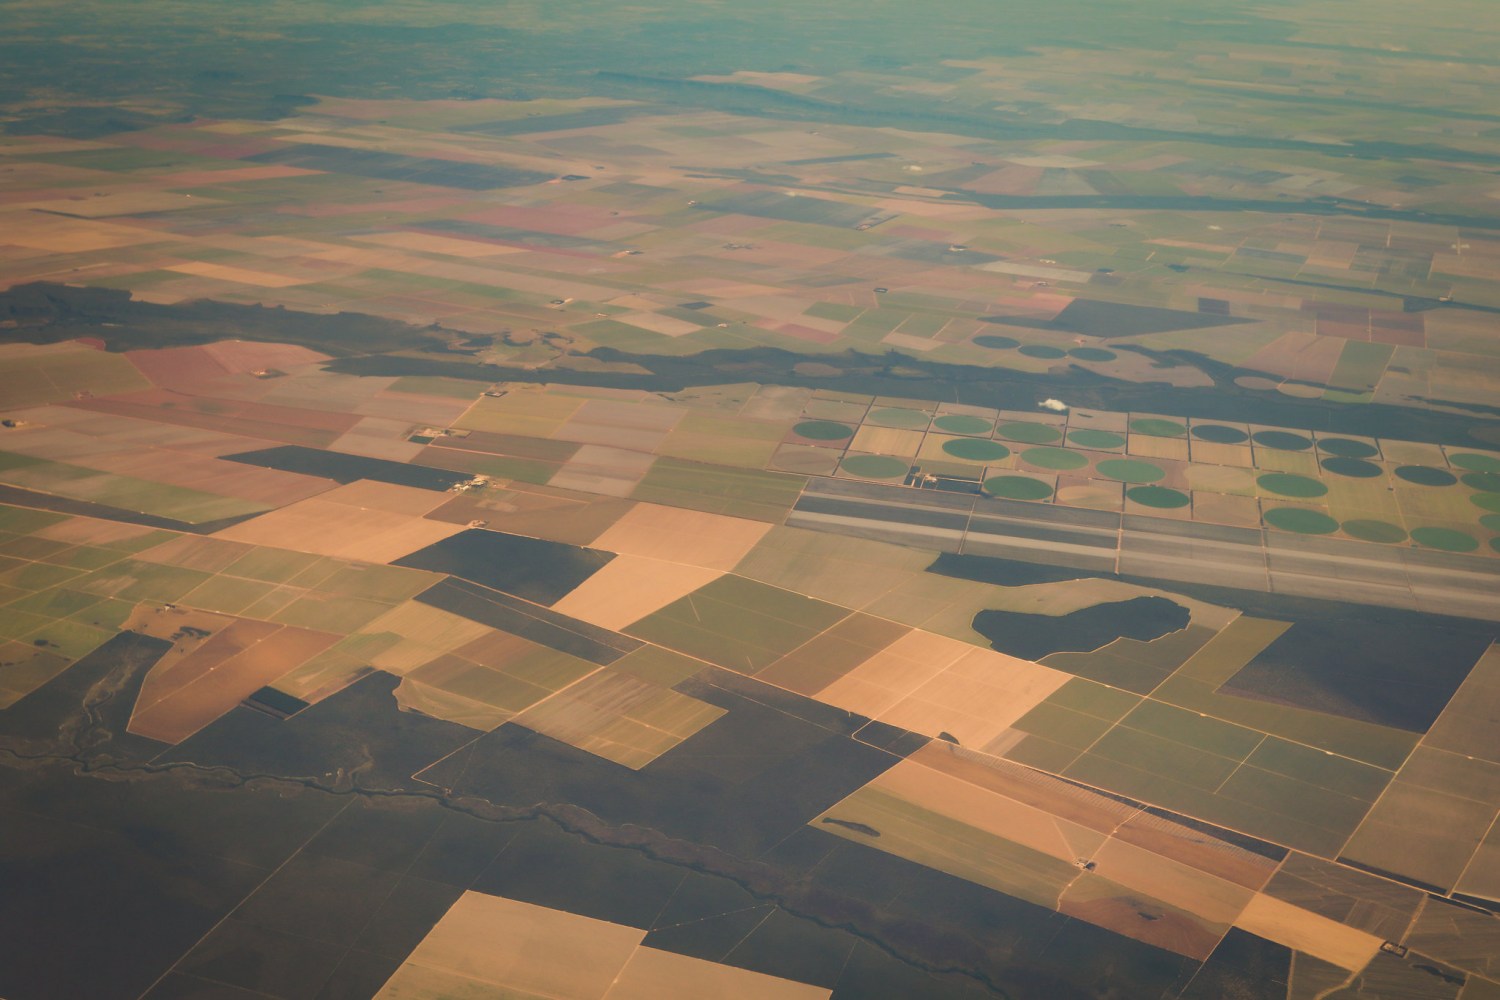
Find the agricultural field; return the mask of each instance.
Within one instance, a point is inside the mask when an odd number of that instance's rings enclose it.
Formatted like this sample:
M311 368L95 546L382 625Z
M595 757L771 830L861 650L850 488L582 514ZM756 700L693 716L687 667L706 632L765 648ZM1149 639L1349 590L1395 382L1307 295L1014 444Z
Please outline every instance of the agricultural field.
M1497 23L1458 0L1191 4L800 5L336 4L0 3L0 685L0 995L8 1000L784 998L788 1000L1493 1000L1500 997L1500 244Z

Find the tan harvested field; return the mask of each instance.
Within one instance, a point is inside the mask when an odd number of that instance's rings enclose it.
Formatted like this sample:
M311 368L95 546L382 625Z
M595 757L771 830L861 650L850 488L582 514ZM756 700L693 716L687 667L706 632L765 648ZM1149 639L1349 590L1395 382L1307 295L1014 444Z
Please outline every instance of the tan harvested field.
M222 663L278 631L280 627L273 623L244 619L231 619L216 615L212 629L201 625L187 627L212 633L201 637L193 633L184 634L181 626L171 634L182 636L174 642L174 648L154 665L144 679L134 709L135 714L142 713L201 677Z
M974 647L956 640L916 630L897 639L853 670L833 682L816 694L817 700L873 718L895 705Z
M911 631L907 626L856 612L756 674L757 679L809 696L815 695Z
M513 483L504 489L477 490L454 496L428 514L428 518L465 525L475 520L483 520L494 530L580 545L588 545L635 505L633 501L615 497L600 497L547 487Z
M941 741L933 741L909 757L911 761L986 789L1000 796L1030 806L1079 826L1102 833L1113 831L1137 812L1135 807L1044 773Z
M1274 860L1244 849L1226 841L1206 836L1192 827L1148 812L1138 812L1121 825L1114 833L1114 840L1146 849L1162 857L1175 859L1194 869L1252 890L1261 890L1275 873L1278 866Z
M963 654L938 675L911 693L908 697L882 714L883 721L919 732L948 732L965 745L984 747L1070 679L1070 674L991 650L975 648Z
M359 241L404 250L465 258L477 258L499 256L522 252L520 248L502 244L466 239L461 239L420 232L397 231L352 237Z
M851 451L906 457L911 457L916 455L921 446L924 435L922 431L883 427L865 423L858 431L849 447Z
M585 751L638 770L723 715L723 710L630 674L604 668L517 716L513 721Z
M137 554L136 558L148 562L153 562L213 573L223 570L253 551L255 546L210 537L191 535L180 535Z
M720 570L622 553L553 605L554 610L589 623L616 630L622 629L723 575Z
M147 536L158 530L150 527L85 517L73 517L45 527L33 533L37 537L81 545L96 545L107 546Z
M168 265L167 269L186 274L240 284L245 284L266 288L281 288L303 284L317 279L311 276L300 278L263 271L206 262L195 261L180 264Z
M1174 859L1195 872L1254 890L1261 888L1276 870L1275 861L1206 835L1199 829L1137 809L1118 800L1031 769L935 740L911 756L908 761L949 775L1074 826L1090 830L1161 857Z
M386 563L462 531L461 526L388 510L331 500L321 496L302 501L221 530L215 537L303 552L382 563ZM421 490L436 499L443 495Z
M1212 954L1227 927L1207 921L1200 916L1161 900L1091 873L1074 881L1064 888L1057 902L1057 911L1108 930L1199 961L1204 961Z
M948 818L1067 862L1095 856L1105 843L1108 834L1058 817L951 774L909 759L897 764L872 781L869 786Z
M196 653L177 662L171 672L152 692L153 701L138 700L129 728L132 732L175 745L204 727L262 687L266 686L332 645L340 638L333 634L292 627L267 626L262 623L244 622L228 631L238 632L243 625L246 634L234 636L230 651L213 648L212 640Z
M1107 878L1184 910L1226 930L1249 903L1254 890L1222 879L1191 866L1176 858L1140 848L1116 838L1110 838L1091 859L1097 862L1097 872Z
M626 498L633 492L655 461L652 455L605 445L583 444L548 481L548 485L559 488Z
M1254 497L1202 492L1195 492L1193 496L1192 515L1194 520L1234 526L1255 527L1260 526L1260 506Z
M1382 939L1274 898L1263 893L1254 896L1235 921L1235 925L1241 929L1351 971L1360 970L1379 950Z
M753 1000L825 1000L832 995L830 990L802 983L642 946L632 956L603 1000Z
M370 480L361 480L337 486L323 494L320 499L328 502L418 517L422 517L449 499L447 494L433 491Z
M699 567L727 571L733 569L772 528L768 523L704 512L667 507L652 503L639 503L592 541L591 546L626 555L642 556Z
M465 726L480 732L489 732L511 719L515 713L510 710L455 694L440 687L417 680L415 675L405 676L392 694L401 711L409 711Z
M493 631L485 626L417 601L406 601L361 628L362 635L391 637L381 650L369 654L370 665L401 674L408 672L446 652L490 636Z
M420 985L424 969L488 986L491 995L505 996L507 991L552 998L603 998L644 937L645 931L505 898L469 891L459 898L411 953L398 977ZM447 988L441 986L434 992L424 992L395 980L376 995L384 1000L444 996Z

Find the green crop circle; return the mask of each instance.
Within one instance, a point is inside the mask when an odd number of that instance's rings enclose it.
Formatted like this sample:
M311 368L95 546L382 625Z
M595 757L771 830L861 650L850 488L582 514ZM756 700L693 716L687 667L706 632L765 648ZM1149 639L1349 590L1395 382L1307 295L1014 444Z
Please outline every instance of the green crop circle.
M1346 438L1320 438L1317 443L1320 450L1331 455L1349 458L1369 458L1375 456L1379 453L1377 448L1365 442Z
M1483 510L1495 512L1500 512L1500 494L1490 493L1480 493L1470 496L1470 502Z
M1006 475L993 477L984 481L983 486L984 490L994 496L1010 499L1023 500L1040 500L1050 497L1053 492L1052 487L1042 481L1021 476Z
M1472 471L1485 472L1500 472L1500 459L1494 456L1474 453L1449 454L1450 464Z
M873 411L866 418L868 422L881 426L904 428L925 428L930 420L929 415L923 411L897 407L891 407Z
M1165 477L1165 471L1160 467L1152 463L1133 459L1110 459L1099 462L1096 467L1099 474L1127 483L1150 483Z
M992 422L976 416L960 414L950 414L937 417L933 425L939 429L953 433L973 435L990 433L993 428Z
M943 443L942 450L946 453L962 459L978 461L993 461L1003 459L1010 455L1010 449L998 442L986 439L968 437L951 439Z
M1463 475L1461 479L1464 484L1473 489L1488 493L1500 493L1500 472L1470 472Z
M1182 423L1171 420L1156 418L1142 418L1130 421L1129 427L1131 431L1148 436L1161 437L1181 437L1187 435L1187 427Z
M1244 443L1250 437L1247 433L1239 429L1222 425L1204 424L1195 424L1192 429L1192 436L1209 443L1232 444Z
M1295 451L1303 451L1312 447L1312 442L1310 438L1301 435L1283 431L1261 431L1252 435L1252 439L1255 443L1264 447L1280 450Z
M1480 515L1479 523L1484 527L1492 531L1500 532L1500 513Z
M854 429L847 425L832 421L814 420L801 422L794 426L793 432L799 436L809 440L830 441L841 440L853 437Z
M881 479L889 479L905 476L911 466L907 461L893 457L876 455L859 455L846 457L841 463L840 468L847 473L864 478Z
M1411 536L1414 541L1424 546L1450 552L1471 552L1478 548L1478 542L1471 535L1454 529L1431 526L1425 526L1412 529Z
M1402 466L1394 469L1394 475L1403 480L1418 485L1438 487L1452 485L1458 481L1457 477L1446 470L1428 466Z
M1088 464L1087 457L1075 451L1062 448L1036 447L1021 453L1021 457L1030 464L1053 470L1071 470L1081 468Z
M1068 350L1067 355L1079 360L1097 362L1107 362L1117 358L1116 352L1094 347L1079 347Z
M1381 475L1383 471L1379 465L1357 458L1336 456L1322 459L1321 466L1325 471L1346 477L1364 479L1375 478Z
M1190 502L1190 496L1180 491L1160 486L1142 485L1126 489L1125 494L1129 499L1144 506L1163 509L1174 509L1187 506Z
M1061 440L1063 435L1057 428L1042 424L1018 421L1000 425L996 432L1000 437L1028 444L1047 444Z
M1048 345L1034 344L1029 344L1019 347L1019 353L1029 357L1052 360L1063 358L1068 354L1065 350Z
M982 335L974 337L972 342L978 346L990 349L1001 350L1019 347L1019 341L1013 338L997 335Z
M1259 476L1256 481L1263 490L1283 496L1302 498L1311 498L1323 496L1327 493L1327 487L1316 479L1289 473L1267 473Z

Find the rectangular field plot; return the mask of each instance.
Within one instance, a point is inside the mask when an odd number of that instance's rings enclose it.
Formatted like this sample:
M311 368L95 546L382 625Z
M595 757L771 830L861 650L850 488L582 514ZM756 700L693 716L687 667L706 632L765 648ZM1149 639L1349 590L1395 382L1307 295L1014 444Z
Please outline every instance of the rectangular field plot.
M1424 893L1413 888L1351 868L1294 852L1283 863L1265 889L1266 894L1386 940L1402 941L1424 899Z
M1153 851L1137 841L1113 838L1111 833L1139 812L1135 806L1009 765L1005 765L931 743L819 817L814 824L836 834L1185 955L1206 958L1253 895L1253 889Z
M624 629L628 634L739 672L752 674L763 669L850 614L845 609L738 577L724 576Z
M733 569L772 527L761 521L662 506L652 503L638 503L593 541L595 547L613 552L726 571Z
M800 476L746 469L734 469L663 457L655 463L630 495L636 499L666 505L774 523L780 523L796 500L806 480Z
M1402 730L1274 702L1237 696L1220 688L1290 628L1288 623L1242 615L1226 626L1151 694L1154 699L1192 711L1201 712L1259 731L1312 746L1391 770L1399 767L1419 737Z
M760 470L766 466L786 433L786 422L761 422L702 413L695 411L687 413L656 450L660 455L684 460Z
M1378 937L1344 925L1265 894L1258 894L1249 903L1235 923L1241 929L1351 971L1360 970L1376 955L1382 942Z
M723 715L724 710L651 682L622 669L607 667L521 714L512 721L596 755L638 770Z
M442 501L439 493L394 485L366 483L348 495L341 489L299 502L221 531L217 537L259 545L269 545L303 552L375 562L389 562L447 538L463 529L456 525L426 519L410 511L425 504L424 512Z
M597 668L595 664L508 633L486 630L483 635L430 660L406 674L396 693L399 703L413 709L486 732L588 676Z
M632 555L619 555L551 606L558 612L604 628L619 630L650 615L708 584L722 575L722 571Z
M809 696L814 696L911 631L908 627L856 612L756 674L758 679Z
M1500 643L1489 647L1423 739L1424 746L1500 763L1500 742L1494 738L1494 719L1500 716Z
M430 587L417 596L418 600L497 630L517 635L553 649L598 665L607 665L641 646L640 640L581 621L529 602L461 580L448 579Z
M1390 772L1275 738L1237 725L1148 700L1129 713L1061 773L1065 776L1110 789L1276 843L1327 857L1334 857L1390 779Z
M507 488L492 487L470 491L453 497L426 515L431 519L466 525L478 519L494 530L577 545L588 545L633 506L633 501L511 482Z
M506 898L469 891L459 898L422 940L376 995L379 1000L438 1000L457 997L574 1000L696 1000L707 996L729 1000L826 1000L832 994L826 989L644 946L644 930Z
M1343 850L1343 860L1446 892L1455 886L1494 824L1500 799L1500 765L1422 746L1416 750Z
M0 454L0 482L67 498L105 505L195 524L258 513L267 509L268 504L122 475L117 475L74 464L50 461L11 453Z
M150 384L125 356L100 350L80 349L76 344L62 344L46 347L12 344L0 351L0 398L9 410L68 400L80 393L106 395L150 388Z
M233 621L183 656L164 658L147 674L129 724L129 731L168 743L179 743L260 689L286 674L336 642L337 635L241 619Z

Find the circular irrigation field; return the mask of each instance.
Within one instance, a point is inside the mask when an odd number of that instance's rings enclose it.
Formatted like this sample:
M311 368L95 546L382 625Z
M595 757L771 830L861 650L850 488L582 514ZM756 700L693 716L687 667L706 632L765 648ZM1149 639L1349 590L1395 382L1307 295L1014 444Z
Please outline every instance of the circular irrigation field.
M1255 481L1264 490L1282 496L1300 498L1313 498L1325 495L1328 491L1324 483L1312 478L1290 473L1273 472L1260 475Z
M1159 486L1143 485L1128 488L1125 492L1126 497L1143 506L1161 509L1177 509L1187 506L1190 502L1190 497L1181 491Z
M1020 500L1042 500L1052 496L1053 488L1048 484L1039 480L1017 475L1002 475L986 479L982 485L986 492L997 497Z
M1125 437L1113 432L1095 429L1082 428L1069 431L1067 437L1068 443L1079 447L1100 450L1108 450L1123 447L1125 443Z
M1087 465L1089 460L1083 453L1062 448L1048 447L1034 447L1021 453L1021 457L1030 464L1043 468L1056 471L1078 469Z
M818 441L834 441L847 439L852 437L854 433L854 428L848 425L834 421L820 420L800 422L793 427L793 432L804 439Z
M961 414L950 414L937 417L933 424L934 428L956 434L973 435L989 434L993 429L993 422L980 417Z
M871 455L847 456L840 464L840 468L851 475L863 478L876 479L887 479L904 478L911 466L907 461L889 456Z
M1192 436L1205 442L1221 444L1238 444L1243 443L1249 439L1249 435L1240 429L1223 425L1209 424L1195 424L1192 429Z
M951 439L941 444L942 451L957 458L974 461L997 461L1008 457L1011 453L1009 448L999 442L981 438L965 437Z
M1152 463L1136 459L1111 459L1098 462L1096 467L1098 474L1127 483L1152 483L1165 477L1165 470Z
M1458 480L1456 476L1446 470L1428 466L1399 466L1393 472L1398 478L1416 485L1438 487L1454 485Z
M1277 529L1304 534L1329 534L1339 529L1339 522L1326 514L1309 509L1292 507L1280 507L1266 510L1262 516L1265 523Z
M1272 449L1290 451L1302 451L1310 449L1313 443L1311 439L1305 436L1285 431L1262 431L1252 434L1251 439L1255 444Z
M1132 432L1148 436L1159 437L1182 437L1187 435L1187 426L1176 421L1160 418L1141 418L1130 421L1129 427Z
M1319 438L1317 443L1320 450L1330 455L1348 458L1360 459L1373 457L1379 454L1378 449L1374 446L1365 442L1352 439L1332 437L1334 438Z
M1048 444L1061 440L1063 436L1061 431L1050 425L1019 421L1001 424L996 431L998 436L1014 441L1030 444Z

